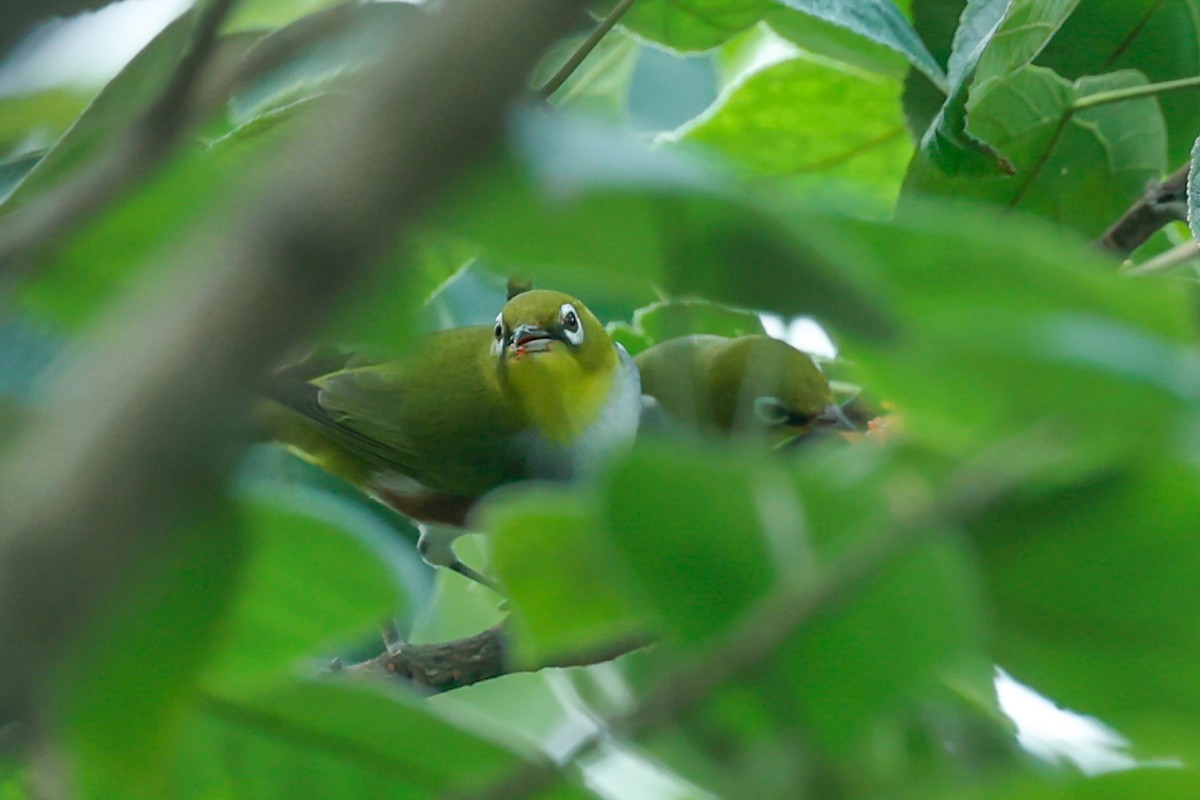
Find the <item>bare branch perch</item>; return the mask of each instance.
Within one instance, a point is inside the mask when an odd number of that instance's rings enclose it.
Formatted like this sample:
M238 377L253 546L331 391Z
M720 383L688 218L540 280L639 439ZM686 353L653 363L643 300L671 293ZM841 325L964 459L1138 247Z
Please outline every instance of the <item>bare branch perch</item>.
M508 641L510 634L503 623L476 634L446 643L424 644L403 644L370 660L343 668L348 672L361 674L386 673L408 681L432 692L443 692L513 673L537 671L544 668L582 666L610 661L620 656L649 645L650 637L632 636L610 642L593 650L571 654L536 664L523 664L511 660Z

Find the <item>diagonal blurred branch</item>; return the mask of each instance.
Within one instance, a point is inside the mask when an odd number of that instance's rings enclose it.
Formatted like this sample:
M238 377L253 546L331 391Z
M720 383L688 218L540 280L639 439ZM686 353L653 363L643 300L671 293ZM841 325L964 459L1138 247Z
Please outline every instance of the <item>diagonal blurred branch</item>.
M1059 462L1061 450L1041 427L1035 427L983 453L950 476L939 495L895 511L890 525L862 546L839 557L815 586L788 583L765 596L703 652L660 677L634 710L614 718L581 741L559 763L569 765L607 736L633 736L680 716L710 695L716 688L765 662L804 628L836 612L906 555L968 520L1036 474ZM532 762L498 782L471 796L471 800L517 800L537 796L560 779L561 769Z
M158 98L127 130L118 135L108 149L62 185L50 190L27 205L0 219L0 278L9 285L31 271L39 259L45 257L76 228L132 188L164 160L195 117L197 88L206 63L214 50L220 26L237 0L211 0L200 5L191 33L190 43Z
M54 657L86 620L86 613L144 552L168 535L171 523L202 504L237 450L237 423L263 370L283 349L322 318L453 178L491 149L501 134L505 108L522 87L529 68L578 10L578 4L561 0L455 0L410 36L370 75L366 87L281 156L270 190L231 209L222 227L211 228L212 240L195 242L177 257L171 274L114 309L89 346L74 354L46 395L56 398L0 461L0 703L0 710L27 710Z

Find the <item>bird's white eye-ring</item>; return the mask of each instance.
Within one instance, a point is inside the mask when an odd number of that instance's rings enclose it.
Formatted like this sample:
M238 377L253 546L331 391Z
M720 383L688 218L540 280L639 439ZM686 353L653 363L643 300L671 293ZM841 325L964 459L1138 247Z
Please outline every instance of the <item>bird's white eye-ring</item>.
M572 304L566 303L561 306L560 311L560 320L564 334L569 342L574 345L580 345L584 338L584 333L578 313Z
M498 316L494 325L493 334L496 341L499 342L503 340L504 328L502 318Z

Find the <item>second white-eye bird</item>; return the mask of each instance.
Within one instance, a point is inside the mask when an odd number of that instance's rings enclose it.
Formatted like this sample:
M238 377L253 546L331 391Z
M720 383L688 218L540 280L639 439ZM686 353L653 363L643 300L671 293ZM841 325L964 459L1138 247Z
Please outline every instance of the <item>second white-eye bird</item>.
M785 342L765 335L746 335L734 338L703 334L669 339L636 355L644 394L654 399L673 424L701 432L756 436L776 445L823 427L854 428L835 402L828 379L810 356Z
M274 435L310 462L353 483L374 498L417 522L421 531L419 546L424 559L493 585L458 560L451 547L478 498L499 485L529 479L568 479L584 474L633 441L639 423L641 384L633 361L582 302L558 291L530 290L509 299L491 326L475 326L430 333L418 339L412 353L401 359L307 375L285 370L270 392L275 407L267 415Z

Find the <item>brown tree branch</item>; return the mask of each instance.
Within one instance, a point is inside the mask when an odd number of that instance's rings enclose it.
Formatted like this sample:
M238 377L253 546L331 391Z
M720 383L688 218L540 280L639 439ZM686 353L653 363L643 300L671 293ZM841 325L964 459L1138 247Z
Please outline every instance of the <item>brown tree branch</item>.
M369 660L342 668L350 674L386 674L398 677L422 689L437 693L463 687L505 675L522 672L535 672L545 668L584 666L610 661L620 656L651 644L651 637L633 635L609 642L590 650L567 654L535 664L524 664L511 659L509 644L510 633L505 624L501 623L477 634L448 642L429 644L402 644Z
M495 147L510 100L520 92L531 65L578 11L578 3L561 0L456 0L448 3L371 73L363 90L317 122L323 124L280 156L269 191L229 208L227 218L176 257L168 275L118 306L46 389L54 400L8 450L0 467L0 691L0 711L29 711L45 690L51 665L112 587L152 548L172 541L173 524L209 504L238 452L242 416L260 376L284 349L333 310L338 300L421 214L450 181Z
M1176 221L1186 221L1187 195L1187 185L1190 161L1160 183L1151 186L1120 219L1115 222L1096 242L1097 246L1123 259L1127 258L1139 247L1165 226Z

